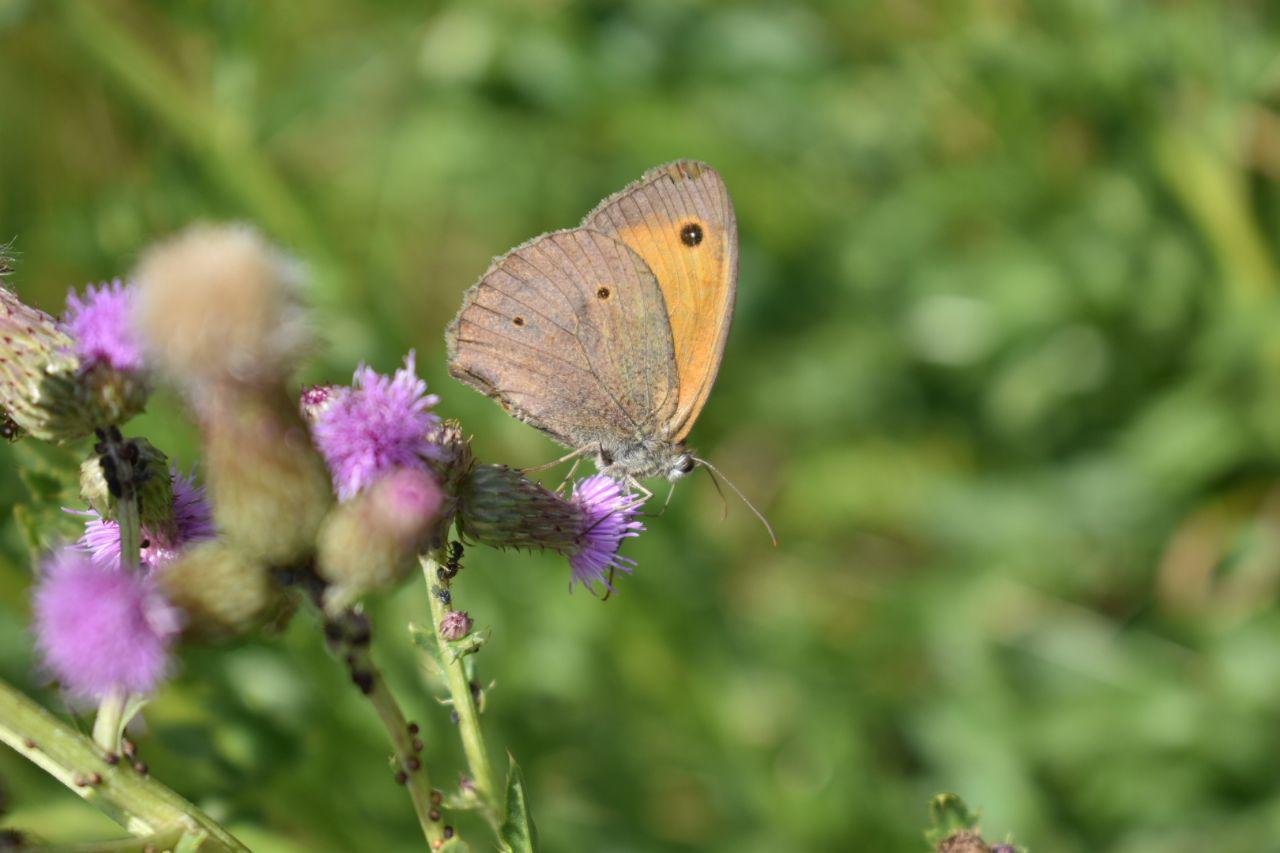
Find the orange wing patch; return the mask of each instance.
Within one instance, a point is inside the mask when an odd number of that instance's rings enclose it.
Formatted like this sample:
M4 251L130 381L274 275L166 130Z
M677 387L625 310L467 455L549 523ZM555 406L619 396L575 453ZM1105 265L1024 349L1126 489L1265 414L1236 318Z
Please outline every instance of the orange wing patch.
M679 381L679 402L666 430L670 441L683 441L704 406L718 372L734 308L737 273L737 235L735 214L722 178L710 167L693 161L679 161L649 171L640 180L604 201L584 219L583 226L612 235L639 254L656 276L664 297L672 334Z

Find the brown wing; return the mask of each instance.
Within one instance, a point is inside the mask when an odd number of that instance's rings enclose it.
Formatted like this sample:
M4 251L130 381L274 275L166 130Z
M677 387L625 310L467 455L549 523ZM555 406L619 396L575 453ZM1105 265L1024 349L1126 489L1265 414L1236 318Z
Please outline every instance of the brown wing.
M669 316L679 378L680 398L665 437L675 442L684 439L702 409L718 372L732 317L737 284L737 233L735 212L722 178L709 166L693 161L679 161L648 171L640 180L604 201L584 219L584 226L616 237L639 254L657 277Z
M545 234L499 258L465 296L462 309L446 331L450 374L497 400L505 409L569 447L616 447L640 436L651 436L671 419L679 395L672 343L659 285L638 254L611 237L585 228Z

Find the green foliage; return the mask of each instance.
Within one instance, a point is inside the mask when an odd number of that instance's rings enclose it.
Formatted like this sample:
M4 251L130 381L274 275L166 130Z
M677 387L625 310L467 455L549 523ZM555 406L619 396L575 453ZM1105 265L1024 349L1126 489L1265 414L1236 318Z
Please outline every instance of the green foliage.
M18 464L17 475L27 494L12 506L13 516L29 552L30 559L34 560L54 545L76 539L84 527L80 521L64 512L64 507L79 507L79 457L69 449L31 440L22 442L12 448Z
M958 795L951 793L941 793L933 797L929 803L930 825L925 834L925 838L931 847L935 847L946 838L959 831L971 831L980 832L980 815L970 812L963 800Z
M500 828L499 834L505 850L511 853L534 853L538 849L537 834L528 802L523 775L514 757L510 757L510 766L505 795L505 818Z
M307 260L325 348L301 380L346 381L359 360L387 370L412 346L445 415L460 418L481 462L536 466L558 451L445 374L441 336L464 291L497 253L543 230L566 226L647 167L684 155L708 160L724 174L737 208L742 249L739 300L721 377L691 440L769 514L783 541L775 550L748 513L693 476L625 552L640 564L608 603L569 593L563 561L471 548L453 595L493 636L476 660L479 678L498 682L483 717L491 751L519 754L546 849L639 851L918 850L922 798L949 789L982 806L985 829L1047 853L1270 849L1276 837L1280 690L1280 346L1277 10L1267 3L799 2L342 3L38 3L0 2L0 241L16 235L13 286L45 310L57 310L67 288L126 274L145 244L195 219L252 219ZM152 772L225 819L257 851L417 850L419 829L386 768L382 734L305 617L278 638L186 653L177 679L149 704L143 749ZM400 625L428 621L424 589L417 583L374 605L377 650L450 788L463 764L448 715ZM16 474L25 443L0 446L0 672L39 692L26 627L28 560L21 533L31 495ZM13 755L0 753L13 810L5 820L59 842L109 836L92 812ZM172 395L159 394L125 432L145 435L185 468L196 460L197 433ZM488 839L479 816L460 817L460 836Z

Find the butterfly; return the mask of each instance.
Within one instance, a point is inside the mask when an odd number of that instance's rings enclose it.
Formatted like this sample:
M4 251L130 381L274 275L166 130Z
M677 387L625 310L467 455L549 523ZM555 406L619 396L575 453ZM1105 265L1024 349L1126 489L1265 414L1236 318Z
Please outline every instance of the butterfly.
M595 208L577 228L541 235L498 258L464 297L463 306L446 333L450 374L496 400L505 410L572 450L594 454L601 472L624 480L663 476L675 480L692 471L697 462L683 443L706 402L719 368L733 312L737 273L736 218L724 181L711 167L694 161L679 161L654 169Z
M685 440L706 403L719 370L733 314L737 283L738 245L735 211L723 179L713 168L699 161L681 160L649 170L640 179L601 202L577 227L541 235L497 258L464 297L461 310L445 331L450 375L496 400L502 408L573 451L568 457L592 454L600 472L643 489L638 480L661 476L676 482L700 464L715 470L686 446Z

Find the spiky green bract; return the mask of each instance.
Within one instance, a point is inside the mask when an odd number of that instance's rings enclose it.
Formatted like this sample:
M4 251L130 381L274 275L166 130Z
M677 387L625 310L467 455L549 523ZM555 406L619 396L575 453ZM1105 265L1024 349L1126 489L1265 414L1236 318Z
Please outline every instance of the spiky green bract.
M146 382L137 374L116 370L104 362L83 366L75 353L75 342L59 326L55 318L22 302L12 290L0 283L0 405L10 421L35 438L63 444L83 438L97 428L122 423L143 409L147 395Z
M475 465L461 478L458 491L458 527L464 537L494 547L551 550L568 555L576 552L584 518L579 507L529 479L520 472L502 465Z

